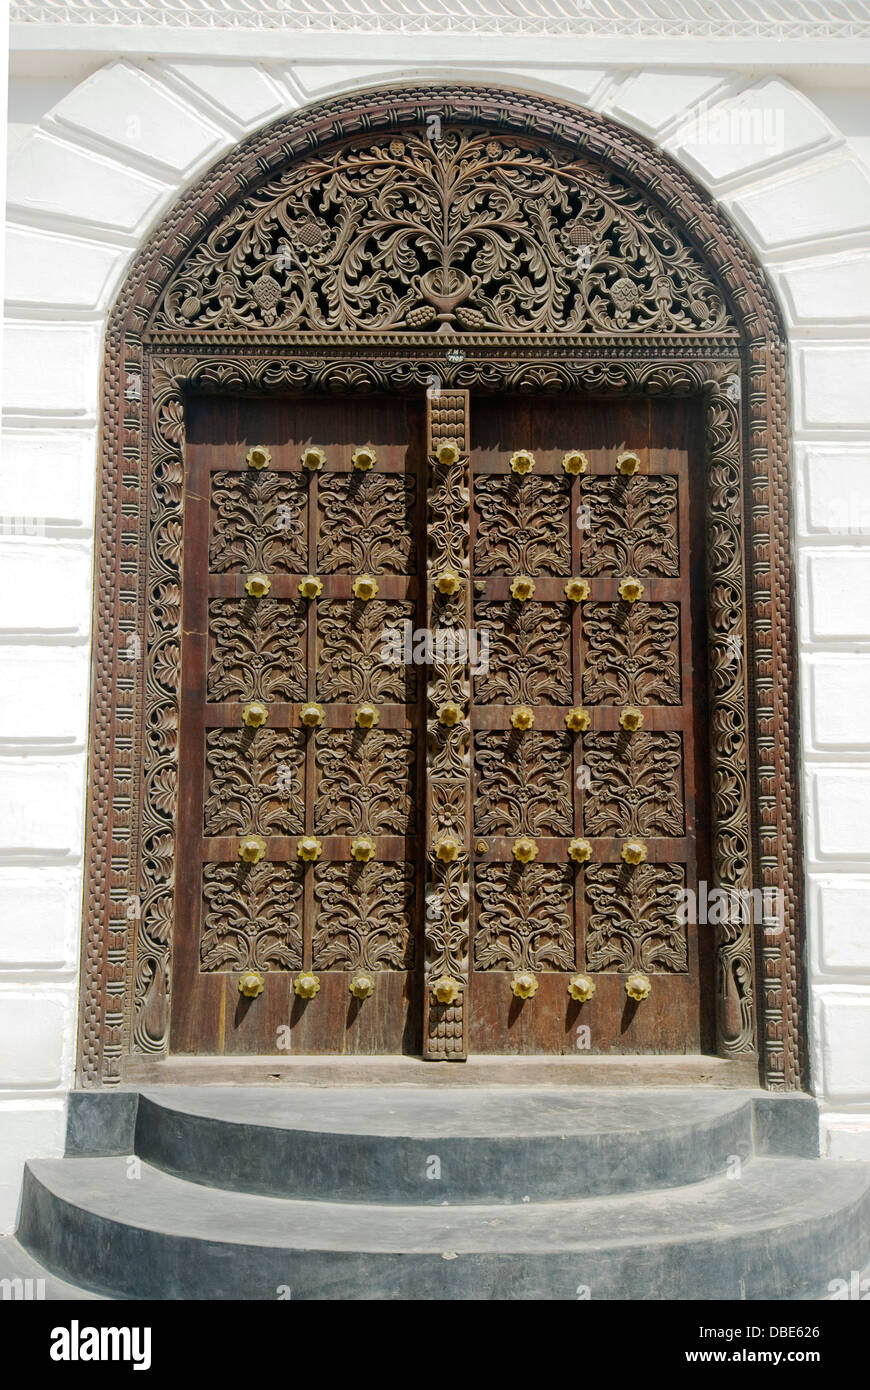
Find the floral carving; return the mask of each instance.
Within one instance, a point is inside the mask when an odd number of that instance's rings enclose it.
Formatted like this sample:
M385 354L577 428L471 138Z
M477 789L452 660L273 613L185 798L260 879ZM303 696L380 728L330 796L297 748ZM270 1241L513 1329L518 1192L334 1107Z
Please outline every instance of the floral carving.
M318 483L318 502L320 513L317 553L319 573L414 574L416 565L416 554L413 536L416 489L414 478L396 474L363 473L323 474Z
M413 966L415 955L414 921L415 877L413 865L372 861L364 864L330 863L319 865L315 873L316 925L313 935L313 968L343 970L408 970Z
M307 496L306 480L298 475L271 471L249 472L218 472L212 475L211 497L212 509L212 527L209 554L209 568L215 572L235 571L264 571L303 572L307 564L306 526Z
M305 647L307 608L303 603L293 600L262 599L258 600L214 599L209 602L210 658L208 676L208 699L212 701L297 701L306 696L306 666Z
M330 729L318 741L315 754L318 771L318 780L315 804L315 828L319 834L346 835L359 833L405 835L414 833L416 828L415 774L416 740L412 730L349 731Z
M475 886L479 905L474 950L475 968L479 970L570 970L574 969L573 885L571 871L562 866L529 864L519 868L515 865L483 864L475 869Z
M685 926L677 921L677 910L682 901L681 892L686 881L682 865L642 863L630 870L619 864L589 864L585 871L585 892L591 907L586 930L586 967L591 970L638 970L663 973L680 973L688 970L688 962Z
M481 574L503 573L536 576L547 574L566 575L571 572L570 510L570 479L536 476L523 477L477 474L474 485L474 502L478 517L474 554L475 572Z
M616 733L587 734L582 752L589 771L591 788L585 797L583 813L585 833L595 836L683 836L685 826L683 796L682 735L676 732L637 732L628 738Z
M636 602L616 619L617 604L590 604L585 607L583 632L587 643L583 679L583 698L588 703L679 705L681 701L681 682L679 652L680 621L678 604Z
M242 835L258 832L264 835L292 834L303 831L304 737L300 730L276 730L260 728L252 738L246 730L210 729L206 736L207 783L204 810L204 831L207 836Z
M205 971L270 970L293 970L302 966L302 940L301 919L303 884L298 866L263 861L251 867L208 863L203 866L203 920L200 951L201 969Z
M677 479L669 476L636 475L627 481L598 475L588 479L584 485L583 502L590 507L591 517L581 549L581 570L588 575L621 575L630 574L675 577L679 576L679 552L677 502Z
M363 135L291 168L250 192L208 230L167 286L154 321L157 328L286 332L437 330L444 323L466 330L581 335L599 333L716 334L733 326L720 291L678 227L635 186L598 162L537 138L447 127L434 140L422 129L405 128L400 138Z
M514 612L505 604L484 601L475 606L477 625L490 628L490 656L489 671L475 676L475 697L478 702L535 705L547 701L557 704L569 704L572 698L571 675L571 628L566 606L530 601Z
M474 756L477 778L475 797L475 832L482 835L521 836L567 836L573 832L573 806L571 784L572 741L564 734L529 732L519 737L497 732L477 732L474 741Z
M416 666L389 664L384 658L386 634L397 629L401 633L403 621L414 619L414 603L407 601L371 600L364 604L354 604L342 599L319 602L317 614L319 657L316 679L318 698L329 701L370 702L377 704L413 702L416 690Z

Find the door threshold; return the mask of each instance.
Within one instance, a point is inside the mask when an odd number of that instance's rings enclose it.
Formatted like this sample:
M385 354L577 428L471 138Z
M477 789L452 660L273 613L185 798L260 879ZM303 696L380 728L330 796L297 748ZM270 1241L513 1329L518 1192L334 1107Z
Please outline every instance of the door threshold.
M667 1056L473 1056L464 1062L428 1061L412 1056L278 1056L269 1057L174 1056L164 1059L128 1059L123 1084L130 1086L162 1084L182 1085L297 1084L320 1086L406 1085L423 1086L468 1086L481 1085L615 1087L655 1087L705 1086L742 1088L759 1086L758 1063L754 1056L731 1060L701 1055Z

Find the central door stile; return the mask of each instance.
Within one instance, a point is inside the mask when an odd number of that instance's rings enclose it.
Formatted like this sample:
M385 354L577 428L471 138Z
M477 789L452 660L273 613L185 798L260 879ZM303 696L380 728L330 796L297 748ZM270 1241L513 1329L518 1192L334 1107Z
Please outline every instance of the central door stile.
M428 396L427 443L430 470L427 497L427 612L429 672L427 691L426 892L423 1057L433 1060L462 1060L466 1057L469 972L471 822L470 697L469 643L471 619L469 539L469 395L467 391L443 390Z

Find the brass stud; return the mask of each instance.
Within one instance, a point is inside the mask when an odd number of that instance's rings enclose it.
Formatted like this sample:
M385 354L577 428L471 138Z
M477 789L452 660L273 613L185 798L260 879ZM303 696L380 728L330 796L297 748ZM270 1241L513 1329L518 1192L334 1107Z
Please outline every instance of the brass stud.
M588 975L579 974L571 977L568 983L567 989L572 999L578 1002L586 1002L595 994L597 986L595 981Z
M526 450L519 450L512 455L510 461L511 470L518 475L525 475L531 472L535 466L535 459L533 454Z
M563 457L562 462L562 466L565 472L570 475L575 476L585 473L588 468L588 460L585 454L579 451L569 451Z
M513 598L521 602L527 601L535 594L535 584L533 579L528 576L519 576L511 582L510 591Z
M441 442L435 449L435 457L438 463L443 466L451 466L457 463L460 457L460 450L457 441L450 439Z
M522 836L515 840L512 849L514 859L523 864L531 862L537 857L538 851L538 846L533 838L526 836Z
M297 854L299 859L305 862L313 862L320 858L322 847L320 840L315 836L304 836L299 839L297 843Z
M260 702L251 702L244 707L242 714L243 723L248 727L256 729L267 723L269 712L267 706Z
M371 728L379 722L380 716L379 710L374 705L368 704L364 704L357 709L355 715L355 726L365 729Z
M309 702L302 705L300 709L300 721L305 727L314 728L321 726L324 720L324 711L322 706L316 702Z
M249 575L245 584L245 589L249 596L256 598L261 598L266 596L269 592L271 588L271 580L264 574L258 572Z
M572 732L578 733L587 731L591 724L591 717L588 711L581 707L574 707L567 712L565 716L565 723L567 728Z
M524 731L529 729L533 726L535 717L533 709L526 706L518 706L512 712L510 721L513 728Z
M351 855L356 862L363 863L369 862L376 855L376 843L370 836L358 836L352 842L350 849Z
M621 599L629 603L633 603L640 599L644 593L644 586L642 582L635 578L626 578L621 581L618 587L618 592Z
M250 448L246 456L246 461L249 467L258 471L262 470L269 466L272 457L270 450L265 446L260 445Z
M378 585L376 579L369 575L362 575L355 579L352 586L352 590L355 597L363 601L368 601L374 598L378 592Z
M570 841L568 848L568 854L572 861L579 863L584 863L591 859L593 854L593 847L590 841L584 838L575 838Z
M650 995L652 988L651 980L644 974L637 972L627 977L625 984L626 995L637 1001L642 1001Z
M323 583L317 576L309 575L299 581L299 595L305 598L313 600L320 596L323 591Z
M622 729L628 732L634 732L640 729L644 722L644 716L642 711L636 707L630 706L623 709L619 718L619 724Z
M299 997L305 999L310 999L316 996L321 987L319 977L311 972L303 972L297 976L293 986L295 994Z
M510 983L511 991L516 998L527 999L532 997L537 993L539 986L538 978L531 972L516 972L513 976Z
M624 862L629 865L636 866L646 861L648 852L647 847L643 841L639 839L627 840L623 846L621 852L621 856Z
M256 998L264 991L264 977L257 972L250 971L242 975L239 980L238 985L239 992L246 998Z
M640 460L637 454L633 452L628 451L619 455L616 461L616 470L624 477L632 477L637 473L640 466Z
M431 987L432 992L437 1002L444 1005L454 1004L461 993L461 986L459 982L447 976L441 976L432 982Z
M251 835L242 839L239 846L239 856L245 863L254 864L259 862L265 857L267 850L267 843L261 836Z
M367 445L360 448L356 449L352 455L352 464L355 469L361 471L369 471L374 467L377 457L375 450L372 445Z
M590 587L589 582L583 579L572 578L564 585L564 591L568 600L574 603L582 602L589 599L590 593Z
M359 973L353 977L349 985L349 990L354 997L361 1000L369 997L374 993L375 987L375 982L373 976L363 973Z
M309 471L318 471L323 468L326 461L326 453L322 448L315 446L310 446L303 451L302 458L302 466Z

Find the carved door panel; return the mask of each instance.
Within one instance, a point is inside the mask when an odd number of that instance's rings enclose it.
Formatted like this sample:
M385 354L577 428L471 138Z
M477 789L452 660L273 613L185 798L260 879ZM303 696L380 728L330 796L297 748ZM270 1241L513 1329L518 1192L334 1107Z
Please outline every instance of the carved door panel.
M680 922L681 891L707 876L708 841L704 703L704 540L703 479L691 470L701 459L696 419L690 406L635 400L606 403L486 398L472 402L470 566L474 624L480 642L488 634L488 663L471 679L472 881L466 1048L476 1052L697 1052L711 1042L709 953L693 925ZM589 1000L572 999L567 984L578 975L593 983ZM649 996L630 999L625 983L634 974ZM584 460L562 462L577 450Z
M172 995L172 1050L180 1053L373 1052L419 1051L421 1006L415 972L422 915L422 707L416 666L392 663L384 634L421 624L423 403L356 398L321 400L191 399L186 418L180 811L175 910L177 953ZM376 986L372 998L354 997L349 985L365 990L365 976ZM307 975L317 976L317 994L299 993ZM374 465L357 456L360 446L373 446ZM249 453L264 445L269 457Z

